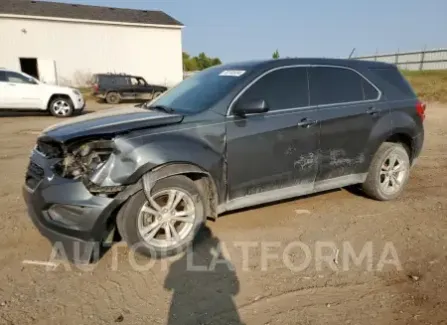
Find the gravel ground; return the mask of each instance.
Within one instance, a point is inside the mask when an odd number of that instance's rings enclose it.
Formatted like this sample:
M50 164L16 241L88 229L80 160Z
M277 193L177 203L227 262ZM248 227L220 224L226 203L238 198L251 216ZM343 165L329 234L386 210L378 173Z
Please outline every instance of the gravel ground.
M131 254L124 245L116 245L97 263L83 268L63 263L53 270L42 266L23 264L24 260L49 261L52 246L41 236L28 219L21 195L21 187L29 154L37 136L43 128L59 121L44 114L23 114L1 113L0 122L0 204L3 208L0 213L0 324L163 324L235 324L240 321L250 324L447 324L446 248L447 244L447 107L433 103L427 110L425 147L402 197L394 202L376 202L354 192L343 189L224 215L216 222L210 222L208 235L197 248L192 261L186 255L169 260L151 260ZM363 264L348 258L352 249L356 254L365 253ZM197 268L201 266L216 267L214 272L203 270L185 272L187 265ZM89 104L90 110L107 109L107 105Z

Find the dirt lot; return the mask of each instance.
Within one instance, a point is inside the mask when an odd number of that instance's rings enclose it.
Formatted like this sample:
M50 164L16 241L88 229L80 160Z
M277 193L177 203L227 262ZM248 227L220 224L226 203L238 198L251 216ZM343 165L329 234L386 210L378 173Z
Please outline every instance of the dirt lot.
M425 147L402 198L393 202L379 203L345 189L225 215L209 226L215 238L203 241L194 257L199 261L210 261L210 250L219 240L225 256L235 267L234 272L219 263L216 272L184 272L189 260L182 257L175 261L155 261L132 255L123 246L116 246L88 270L61 263L54 271L41 266L22 264L24 260L49 261L52 246L37 231L28 219L21 196L21 187L29 154L40 130L58 120L44 115L18 115L4 114L0 119L0 167L1 172L0 200L1 212L0 235L0 324L144 324L166 324L169 316L169 324L201 324L212 318L212 324L229 324L239 317L247 324L447 324L447 144L447 106L429 105L427 112ZM356 253L373 251L372 259L357 265L345 258L351 246ZM292 270L289 266L302 266L305 260L304 252L310 254L309 265L303 270ZM320 265L319 245L328 246L321 250L332 262ZM252 245L247 253L240 245ZM301 243L300 247L286 246L290 243ZM192 317L199 320L187 322Z

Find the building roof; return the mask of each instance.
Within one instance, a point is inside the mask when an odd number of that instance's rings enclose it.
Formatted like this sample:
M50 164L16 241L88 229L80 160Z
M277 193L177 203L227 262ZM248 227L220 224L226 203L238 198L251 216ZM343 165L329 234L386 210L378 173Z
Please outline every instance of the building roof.
M161 11L137 10L95 6L63 3L41 1L19 0L0 0L0 14L6 14L30 16L73 19L116 22L155 25L184 26L180 22L167 14Z

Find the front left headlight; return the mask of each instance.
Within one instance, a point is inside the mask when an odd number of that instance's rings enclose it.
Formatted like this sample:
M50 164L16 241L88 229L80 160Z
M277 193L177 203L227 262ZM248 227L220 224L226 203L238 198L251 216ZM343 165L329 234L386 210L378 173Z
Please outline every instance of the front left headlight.
M72 89L73 93L77 96L82 96L81 92L80 91L76 89Z
M67 178L76 179L81 177L85 177L89 178L91 176L105 164L114 150L114 144L112 140L95 140L84 143L80 145L76 145L71 148L69 148L67 154L61 162L59 168L61 176Z

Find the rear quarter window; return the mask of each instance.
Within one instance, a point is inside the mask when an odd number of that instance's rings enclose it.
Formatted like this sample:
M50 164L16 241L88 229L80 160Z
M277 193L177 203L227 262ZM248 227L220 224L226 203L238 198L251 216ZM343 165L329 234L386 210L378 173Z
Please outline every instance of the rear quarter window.
M379 87L388 99L393 100L407 99L411 98L415 98L416 96L408 81L402 75L397 68L393 67L388 68L370 68L370 71L379 79L380 83Z

